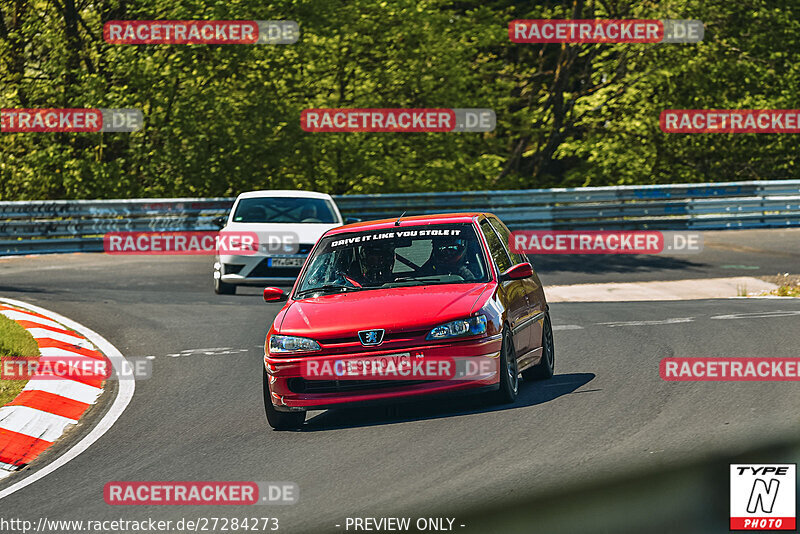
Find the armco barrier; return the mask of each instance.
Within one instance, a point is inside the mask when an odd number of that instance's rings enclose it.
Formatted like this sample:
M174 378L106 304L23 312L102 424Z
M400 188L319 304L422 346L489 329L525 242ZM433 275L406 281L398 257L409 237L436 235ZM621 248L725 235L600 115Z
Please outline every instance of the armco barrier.
M489 211L498 215L513 229L651 229L662 230L760 228L800 226L800 180L688 184L486 191L434 193L350 195L334 197L344 215L368 219L396 217L405 211L409 215L465 211ZM0 255L65 252L102 252L102 234L113 231L216 230L213 218L227 213L233 202L232 198L179 198L165 199L0 202Z

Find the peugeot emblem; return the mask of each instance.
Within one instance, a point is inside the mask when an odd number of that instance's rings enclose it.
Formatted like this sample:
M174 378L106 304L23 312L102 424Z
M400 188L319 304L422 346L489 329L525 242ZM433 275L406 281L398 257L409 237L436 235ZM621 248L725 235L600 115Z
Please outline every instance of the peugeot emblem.
M382 343L384 335L384 329L376 329L374 330L369 330L359 331L358 334L361 344L364 346L378 345Z

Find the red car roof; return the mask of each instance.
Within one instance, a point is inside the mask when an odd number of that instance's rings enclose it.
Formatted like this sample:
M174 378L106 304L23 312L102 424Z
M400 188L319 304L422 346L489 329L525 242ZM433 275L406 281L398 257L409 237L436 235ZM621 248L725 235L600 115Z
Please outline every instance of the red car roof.
M378 230L392 228L399 228L431 224L460 223L471 223L473 220L481 215L489 215L478 212L468 212L466 213L456 213L434 214L415 216L402 217L399 226L394 226L398 218L383 219L379 220L367 221L341 226L328 231L325 235L333 235L341 233L356 231Z

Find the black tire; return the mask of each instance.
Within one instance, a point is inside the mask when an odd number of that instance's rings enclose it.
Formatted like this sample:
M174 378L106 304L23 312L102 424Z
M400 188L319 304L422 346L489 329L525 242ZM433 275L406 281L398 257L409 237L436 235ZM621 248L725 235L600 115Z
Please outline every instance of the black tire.
M214 290L216 294L232 295L236 293L236 285L230 284L223 282L219 279L215 278L214 281Z
M275 430L296 430L301 428L305 420L306 411L294 412L280 412L275 409L272 403L269 388L269 376L264 368L263 371L263 394L266 417L269 425Z
M546 313L543 325L542 334L542 345L543 349L540 363L523 371L522 375L525 380L541 380L550 378L554 375L555 357L553 335L549 313Z
M503 333L503 339L499 359L499 364L500 386L499 390L492 392L491 399L495 404L506 404L514 402L517 398L519 387L519 376L515 351L512 336L508 329L504 328Z

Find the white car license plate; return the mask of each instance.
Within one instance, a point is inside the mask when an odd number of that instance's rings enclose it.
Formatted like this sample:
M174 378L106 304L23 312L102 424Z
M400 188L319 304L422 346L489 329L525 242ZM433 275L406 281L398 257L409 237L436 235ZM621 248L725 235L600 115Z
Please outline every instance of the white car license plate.
M268 267L302 267L304 262L304 258L268 258Z

